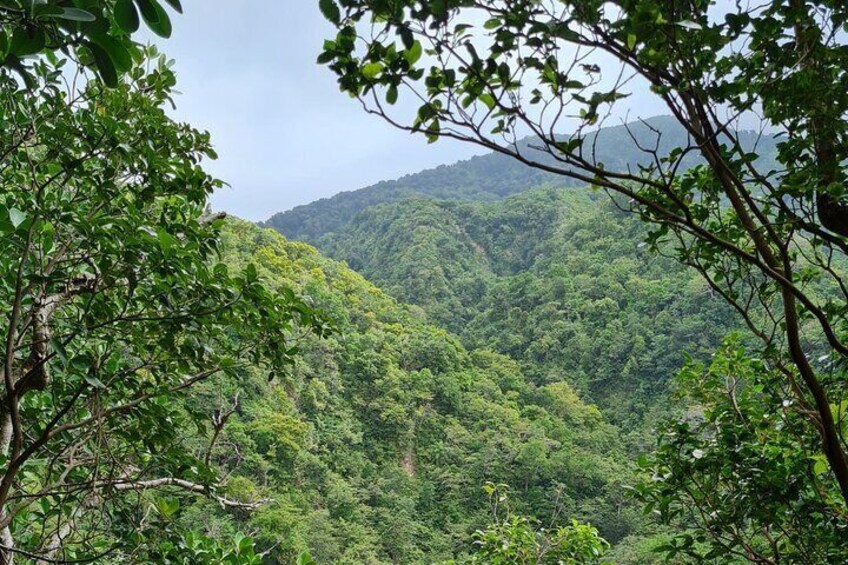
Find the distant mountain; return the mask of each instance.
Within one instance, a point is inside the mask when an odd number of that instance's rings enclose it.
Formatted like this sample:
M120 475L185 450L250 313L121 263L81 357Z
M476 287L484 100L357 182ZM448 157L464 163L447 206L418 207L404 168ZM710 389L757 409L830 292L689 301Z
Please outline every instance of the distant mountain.
M544 185L559 187L573 186L575 181L527 166L510 157L496 153L491 153L449 165L445 165L390 181L386 181L358 190L346 192L277 214L264 222L264 226L273 228L290 238L317 244L322 236L343 230L359 212L377 204L394 202L415 198L426 198L456 201L494 201ZM594 147L596 160L603 163L608 170L622 171L649 163L652 157L638 147L657 147L660 154L666 154L674 148L687 143L687 133L673 117L659 116L626 125L604 128L588 138L584 147ZM766 159L770 159L775 150L776 139L758 136L755 132L744 131L737 134L745 149L755 150ZM552 157L534 149L534 138L528 138L518 144L526 155L535 155L540 162L553 162ZM699 161L694 156L688 165L696 165Z

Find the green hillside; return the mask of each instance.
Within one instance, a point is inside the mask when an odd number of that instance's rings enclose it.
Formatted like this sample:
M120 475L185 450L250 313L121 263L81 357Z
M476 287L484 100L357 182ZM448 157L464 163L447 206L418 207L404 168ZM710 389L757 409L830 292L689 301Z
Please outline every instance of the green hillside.
M625 504L621 483L629 473L619 433L594 406L584 404L562 378L536 385L515 361L486 349L466 349L459 339L425 321L415 309L406 308L342 264L322 257L313 248L240 221L230 221L224 230L224 257L234 267L254 261L261 277L272 287L290 287L307 297L336 323L333 338L301 337L298 361L292 372L269 383L266 374L245 375L241 381L220 380L205 387L194 401L208 412L240 391L239 408L215 446L213 462L234 472L227 481L228 496L242 500L271 499L256 512L232 515L211 502L189 507L182 516L187 525L209 532L253 531L259 549L271 547L270 562L291 564L301 551L308 550L317 563L431 563L461 555L470 548L470 534L490 521L487 499L481 488L487 482L510 484L515 507L546 522L558 516L591 521L613 543L632 533L641 523L638 512Z
M639 421L667 391L667 383L683 363L685 352L700 358L710 354L731 326L731 316L720 300L709 293L705 282L673 260L651 253L644 246L644 226L600 197L580 191L540 189L492 203L468 203L427 200L411 200L372 207L358 215L346 230L322 237L318 244L329 255L348 262L351 267L403 302L420 306L434 321L456 333L468 347L488 347L521 362L525 375L538 384L565 380L608 411L608 417L619 423Z
M180 0L12 0L0 2L0 304L0 565L83 564L124 565L848 565L848 55L848 2L777 0L756 3L455 0L313 0L191 15ZM284 211L259 225L238 219L299 178L334 194L368 155L375 175L394 157L419 158L350 114L362 110L433 144L445 138L494 152ZM326 67L353 104L328 98L312 64ZM175 67L205 71L188 82L186 106L178 108ZM608 127L609 122L653 106L674 114ZM189 32L175 47L190 57L179 64L160 51L178 29ZM216 139L177 116L193 116L238 139ZM226 180L206 168L221 149ZM246 190L236 202L219 193L229 184ZM294 33L267 32L281 22L295 25Z
M316 243L322 236L344 230L356 215L371 206L413 198L428 198L465 201L493 201L546 184L557 186L574 186L569 179L526 166L512 158L495 152L451 164L357 190L346 192L274 215L263 224L293 239ZM603 164L607 170L618 171L637 170L639 166L653 163L653 156L639 148L655 148L662 156L675 148L687 145L688 135L676 120L668 116L659 116L628 124L603 128L597 133L588 135L584 146L592 148L596 161ZM739 131L736 136L742 146L761 155L764 168L770 168L776 149L776 140L750 131ZM548 154L535 150L532 137L518 142L520 152L543 163L556 164ZM694 156L684 162L684 167L700 163L700 159Z

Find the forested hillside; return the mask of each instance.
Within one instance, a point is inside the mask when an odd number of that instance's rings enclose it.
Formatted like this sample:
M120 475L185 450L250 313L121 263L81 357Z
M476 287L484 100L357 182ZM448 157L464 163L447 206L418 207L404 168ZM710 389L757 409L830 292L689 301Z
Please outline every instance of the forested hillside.
M318 240L319 247L331 256L348 262L350 266L399 300L422 307L433 321L457 333L468 347L488 347L521 362L525 375L536 383L569 382L585 396L603 407L612 421L633 425L654 410L656 400L666 395L668 382L684 361L685 353L705 359L732 326L730 310L710 292L705 282L672 260L650 252L643 243L647 232L638 220L618 210L601 195L588 195L582 190L539 189L492 203L470 203L415 199L372 207L359 214L344 231L328 234Z
M253 261L261 279L274 288L293 288L335 321L334 335L327 339L305 336L298 341L298 360L292 370L269 383L267 374L256 373L210 382L195 399L195 409L205 413L230 406L237 397L237 409L216 444L211 461L230 472L225 495L244 501L269 500L253 512L225 512L214 502L187 507L182 518L189 527L207 532L253 532L259 550L269 549L270 562L291 563L306 549L317 563L430 563L461 556L472 549L470 533L491 521L490 507L482 487L488 482L509 484L514 508L549 523L556 515L590 521L613 543L632 533L643 524L639 512L625 501L622 486L629 468L619 433L594 406L584 404L562 376L539 383L516 362L487 348L469 349L449 333L427 322L419 312L400 304L342 264L322 257L312 248L241 221L229 221L223 233L224 258L234 269Z
M467 201L493 201L546 184L558 186L575 186L575 182L562 176L527 166L510 157L496 153L490 153L451 165L443 166L353 191L346 192L274 215L265 224L296 240L315 242L323 235L344 230L358 213L373 205L420 197ZM652 164L655 157L649 150L656 150L659 155L666 155L673 149L687 144L688 134L677 121L666 115L622 125L607 127L587 136L584 146L607 169L613 171L638 171L640 165ZM738 131L736 135L741 146L759 156L758 161L764 169L773 168L777 139L751 131ZM538 149L539 141L526 137L517 144L521 152L544 164L557 164L553 157ZM684 168L703 162L697 153L690 153L683 161Z
M210 134L175 119L175 66L148 37L170 38L181 0L8 0L0 3L0 304L0 565L155 563L165 565L725 565L848 564L848 47L848 4L831 0L697 3L510 0L319 0L313 11L332 25L302 26L325 36L318 59L362 109L433 143L445 137L487 148L493 153L283 212L261 227L212 209L209 201L226 184L204 168L217 154ZM251 12L208 10L230 24L226 84L272 86L269 72L242 72L266 39ZM275 111L304 112L299 127L328 123L336 154L357 149L335 124L344 118L317 92L319 120L307 105L275 100ZM284 183L286 145L274 137L271 158L249 163ZM672 115L603 129L611 116L628 116L656 102ZM317 37L306 34L290 43L293 57ZM201 45L194 54L204 66L213 52ZM308 71L287 77L302 87Z

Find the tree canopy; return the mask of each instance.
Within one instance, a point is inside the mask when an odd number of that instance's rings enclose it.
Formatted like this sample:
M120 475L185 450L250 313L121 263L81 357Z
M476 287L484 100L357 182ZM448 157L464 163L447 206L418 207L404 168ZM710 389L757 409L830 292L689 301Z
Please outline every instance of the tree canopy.
M482 145L495 153L278 216L268 223L314 242L384 286L387 292L308 246L210 210L206 201L221 184L202 165L216 156L209 135L168 116L176 81L169 59L135 41L142 25L166 38L180 0L10 0L0 2L0 297L7 306L0 322L0 562L300 563L639 563L674 562L836 563L848 561L848 397L848 257L848 92L848 8L832 0L767 0L755 6L710 1L624 0L318 0L318 7L337 30L318 57L366 110L432 141L448 137ZM670 116L603 128L638 83L667 106ZM690 354L674 385L668 385L683 349ZM583 184L602 194L575 194Z
M848 499L848 451L842 419L848 356L848 303L843 268L848 247L848 205L845 194L848 129L848 54L845 31L848 9L841 1L768 1L755 6L701 0L685 4L664 1L536 0L396 0L325 0L319 3L325 16L339 28L337 36L327 41L318 60L338 75L340 88L361 101L367 110L404 129L426 135L432 141L447 137L479 144L532 166L607 191L619 207L641 217L652 226L646 241L658 252L670 244L677 259L700 273L761 341L760 355L782 376L770 400L783 396L818 439L815 447L808 445L810 461L826 460L826 472L810 474L808 481L826 495L825 521L843 523ZM630 82L642 81L687 132L687 140L671 150L662 147L658 131L654 143L638 144L650 162L631 168L616 168L599 159L588 134L628 100ZM734 133L753 119L765 135L778 137L776 164L767 166L757 160L757 147L745 147ZM684 164L691 154L700 155L704 163L691 169ZM418 110L410 113L400 96L414 100ZM538 140L529 147L518 143L527 134ZM760 527L772 527L761 515Z
M149 47L138 52L145 65L134 65L113 89L94 79L77 85L64 82L60 63L41 58L32 65L26 89L9 73L0 73L2 172L0 176L0 296L8 307L3 317L0 419L0 562L10 564L14 557L75 561L134 556L139 547L151 551L146 492L168 487L211 497L223 506L250 507L258 501L233 501L217 492L218 474L201 453L186 448L190 427L204 425L211 415L190 410L183 400L187 391L218 374L239 375L249 368L273 375L289 370L296 350L289 343L296 331L326 332L325 323L315 310L285 288L270 292L260 281L253 265L233 272L216 259L222 215L206 212L206 199L220 183L201 168L201 159L214 156L208 134L171 120L164 111L175 82L168 60ZM210 430L205 436L210 450L217 435ZM194 539L200 548L212 542Z
M43 54L55 61L63 57L68 58L78 65L95 69L103 82L110 86L116 86L120 76L128 73L143 56L143 52L132 39L132 35L139 31L142 22L155 34L167 38L172 34L172 23L168 12L159 0L88 0L71 2L67 0L10 0L0 4L0 20L3 26L0 41L3 69L14 71L29 86L35 86L35 77L30 60ZM174 11L182 13L181 0L162 0Z

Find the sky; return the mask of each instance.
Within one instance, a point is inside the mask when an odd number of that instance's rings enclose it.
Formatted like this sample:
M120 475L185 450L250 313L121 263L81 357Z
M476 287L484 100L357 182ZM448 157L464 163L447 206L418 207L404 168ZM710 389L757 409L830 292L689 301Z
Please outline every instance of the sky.
M315 63L324 39L333 35L333 28L321 17L316 0L251 0L237 3L221 0L184 1L184 14L173 16L174 32L169 40L155 40L164 52L176 61L179 92L175 117L211 132L220 159L207 165L209 172L232 185L214 196L212 206L250 220L265 220L275 213L347 190L353 190L445 163L450 163L480 153L481 149L456 142L440 142L429 146L423 138L398 131L374 116L366 115L356 101L339 92L333 73Z
M184 15L173 15L173 36L167 40L152 38L170 58L175 58L179 92L174 117L211 132L219 160L207 163L207 171L231 185L213 196L213 207L250 220L266 220L275 213L309 202L462 159L484 152L480 147L447 139L431 145L422 137L399 131L375 116L365 114L358 102L339 91L334 74L315 62L325 39L334 36L334 30L318 11L318 0L250 0L238 2L223 0L184 0ZM650 103L646 87L629 99L630 119L664 113L662 106Z

